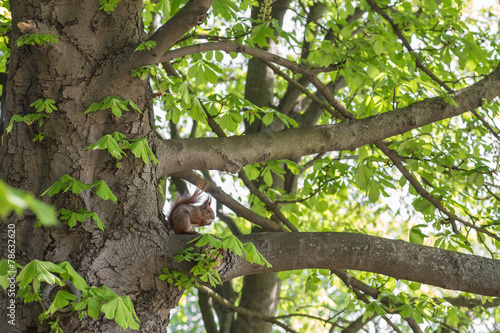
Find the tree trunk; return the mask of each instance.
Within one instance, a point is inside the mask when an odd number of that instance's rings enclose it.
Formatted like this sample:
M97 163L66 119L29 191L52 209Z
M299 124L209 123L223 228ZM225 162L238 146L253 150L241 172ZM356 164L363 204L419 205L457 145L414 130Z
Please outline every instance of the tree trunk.
M90 285L98 286L105 285L120 295L130 295L141 322L141 330L145 332L164 332L168 324L169 311L175 307L181 292L157 278L163 267L162 255L168 252L165 241L168 236L167 230L159 216L157 200L156 181L159 170L153 163L146 164L127 150L127 156L118 161L105 150L84 150L104 135L117 131L126 135L128 139L147 137L154 151L154 134L150 127L151 93L147 80L131 79L129 69L119 68L120 56L129 53L142 39L142 1L122 0L114 12L107 14L98 10L98 4L95 0L42 1L11 1L13 29L11 40L11 56L6 95L7 122L14 114L25 115L36 111L28 105L41 98L55 100L58 108L42 126L15 123L13 131L6 135L0 150L1 177L13 186L39 195L65 173L89 185L98 180L104 180L119 200L114 204L86 191L77 196L69 192L56 194L51 200L58 208L85 209L96 213L106 226L104 232L98 229L95 222L88 220L71 228L66 225L49 228L33 228L35 221L33 216L13 217L8 221L16 224L16 259L21 265L35 259L57 262L68 260ZM144 113L126 112L119 120L108 110L87 114L81 114L94 102L98 102L109 95L133 100ZM62 327L67 332L106 332L123 331L114 321L85 319L81 322L74 316L66 317L61 315ZM38 317L43 308L33 302L30 306L19 305L16 327L20 332L47 330L47 325L40 325ZM17 47L15 41L25 33L54 34L61 36L58 43ZM27 31L19 22L27 22L31 19L36 26L32 31ZM44 138L42 142L32 142L34 135L42 131Z

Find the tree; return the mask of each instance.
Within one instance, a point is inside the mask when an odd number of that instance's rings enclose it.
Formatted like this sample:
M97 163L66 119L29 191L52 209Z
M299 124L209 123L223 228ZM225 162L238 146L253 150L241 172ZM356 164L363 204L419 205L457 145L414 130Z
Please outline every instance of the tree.
M186 185L181 180L200 185L232 213L218 209L221 222L210 230L224 240L205 236L196 243L224 244L233 251L198 249L206 262L217 255L217 273L209 269L202 275L218 287L199 286L200 301L207 332L215 331L212 303L222 331L270 332L273 324L290 331L323 327L355 332L366 325L389 325L395 330L472 330L478 319L487 326L497 322L500 289L498 251L500 243L498 182L495 178L499 161L497 118L500 83L497 36L491 27L495 17L486 8L473 17L464 1L386 1L334 2L275 0L230 2L223 0L158 1L116 0L82 1L3 1L2 92L3 139L0 148L1 195L2 241L8 245L1 256L19 264L14 325L4 324L17 331L122 331L121 326L152 332L164 332L186 284L200 282L189 275L194 263L174 260L180 252L185 259L196 255L184 251L196 236L171 234L162 214L166 184L179 193ZM49 226L51 214L34 196L56 207L59 226ZM307 303L320 294L331 300L317 311ZM308 307L301 315L276 318L274 313L297 312L293 301ZM4 289L10 288L5 260L0 267ZM243 276L241 294L236 294L231 279ZM81 316L56 310L70 304ZM11 295L2 304L2 316L8 315ZM234 198L249 192L247 207ZM67 292L55 293L58 281ZM280 293L293 299L280 302ZM203 293L222 304L215 306ZM232 179L240 190L229 189ZM15 206L17 214L7 215Z

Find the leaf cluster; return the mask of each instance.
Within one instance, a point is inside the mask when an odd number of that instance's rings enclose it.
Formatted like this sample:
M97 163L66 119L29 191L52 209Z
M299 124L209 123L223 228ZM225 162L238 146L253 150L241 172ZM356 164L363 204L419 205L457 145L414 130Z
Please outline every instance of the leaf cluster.
M116 8L120 0L100 0L98 9L103 11L108 14L111 14Z
M50 118L49 116L52 112L57 110L57 107L55 105L55 101L51 99L39 99L29 105L36 108L36 113L30 113L23 116L16 114L13 115L6 129L7 134L11 132L13 128L14 123L19 122L23 122L31 128L32 124L35 123L40 127L44 125L45 119ZM34 142L43 140L43 133L38 133L33 139Z
M22 36L16 41L18 47L20 47L26 45L43 45L47 43L58 43L58 38L62 37L60 35L52 34L26 34Z
M123 150L130 149L136 158L141 158L146 165L149 165L150 158L156 165L160 163L158 159L157 159L148 143L147 138L127 139L125 135L120 132L113 132L113 133L104 135L103 137L93 144L84 149L91 149L108 150L111 156L121 161L122 155L127 156Z
M94 189L95 193L104 200L111 200L113 203L117 204L117 199L109 187L104 180L99 180L91 184L84 183L66 174L64 174L51 186L41 194L42 196L47 195L52 196L60 192L65 193L69 191L79 196L84 190L91 191ZM61 208L56 214L60 219L65 221L70 227L74 227L77 222L84 222L87 218L91 218L96 222L98 227L104 232L104 225L96 213L81 209L74 211L65 208ZM39 226L41 224L37 222L35 226Z
M110 109L113 115L114 115L118 118L122 117L123 111L130 111L129 106L141 114L143 114L141 110L138 107L132 100L128 99L124 100L118 96L107 96L99 103L92 103L90 107L86 109L83 113L84 114L101 110L105 110Z
M65 286L64 281L71 281L72 285L81 292L78 296L63 289L58 291L47 309L40 314L39 318L42 323L59 310L68 307L74 312L78 312L80 320L86 316L97 318L102 312L108 319L112 319L124 329L130 328L135 330L139 330L139 320L129 296L120 296L105 286L97 288L89 285L74 269L68 262L64 261L57 264L46 261L33 260L23 267L16 264L21 270L15 279L19 289L17 294L26 304L35 301L47 301L42 299L42 284ZM12 275L12 271L8 267L8 261L4 259L0 263L0 285L6 290L9 285L8 275ZM53 330L62 332L57 322L50 322Z
M202 252L195 252L195 247L190 247L180 251L174 258L177 262L187 261L196 263L191 269L189 275L176 271L171 271L166 268L163 269L164 274L159 275L160 280L166 280L170 283L174 283L179 289L186 288L188 289L194 286L199 286L200 282L207 283L215 287L218 284L222 284L221 279L217 269L225 251L231 251L240 257L245 256L246 260L252 264L265 265L270 268L271 265L256 248L253 243L242 243L236 236L232 235L220 239L208 234L205 234L194 239L188 243L196 242L195 246L202 249Z

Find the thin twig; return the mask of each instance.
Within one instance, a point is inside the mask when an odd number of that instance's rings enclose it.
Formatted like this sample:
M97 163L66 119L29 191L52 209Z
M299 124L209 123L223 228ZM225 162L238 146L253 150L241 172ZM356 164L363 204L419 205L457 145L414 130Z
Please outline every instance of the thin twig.
M500 136L496 130L484 119L476 110L472 110L471 113L473 113L483 124L500 142Z
M365 295L368 295L374 299L378 299L380 292L379 290L366 284L352 276L344 270L338 269L332 269L331 272L338 276L343 282L346 286L350 288L354 291L356 295L360 295L359 299L366 303L370 303L370 302ZM405 318L405 319L414 332L422 333L421 329L412 317ZM380 302L389 307L392 304L387 296L378 301ZM402 304L393 304L397 307ZM363 291L362 295L359 291Z
M285 79L288 83L292 85L296 88L303 93L313 101L321 108L327 110L331 114L338 118L342 119L343 117L336 112L335 110L312 93L305 87L297 81L289 76L268 60L260 60L267 65L275 74L280 76Z
M238 174L240 179L242 180L245 185L250 191L253 194L258 198L273 212L276 217L292 231L297 232L298 230L281 212L276 204L268 198L261 192L259 190L251 181L246 174L244 170L241 170Z
M441 86L449 92L454 91L449 87L435 75L429 70L425 67L414 50L412 48L409 42L404 36L402 32L394 22L390 16L386 13L376 4L374 0L366 0L370 7L380 15L390 24L393 29L395 33L402 42L409 52L413 55L415 59L416 65L419 68Z
M500 201L500 197L491 191L491 190L487 184L485 182L484 186L489 194L494 197L497 201Z
M294 330L290 327L284 324L279 321L274 317L266 316L259 312L237 306L227 300L219 294L214 291L206 286L201 285L197 288L202 292L205 293L211 297L220 304L225 307L239 314L254 317L261 320L277 325L286 330L287 332L298 333L298 332Z

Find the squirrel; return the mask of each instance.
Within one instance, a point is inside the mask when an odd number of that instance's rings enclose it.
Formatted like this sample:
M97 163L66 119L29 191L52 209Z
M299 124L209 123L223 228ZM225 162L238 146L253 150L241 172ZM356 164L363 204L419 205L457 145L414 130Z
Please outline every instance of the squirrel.
M214 212L210 206L211 200L210 198L203 202L203 204L198 206L194 205L200 200L201 192L198 188L192 196L179 197L172 206L169 214L167 220L171 228L175 234L199 234L193 229L196 227L201 227L210 225L215 216Z

